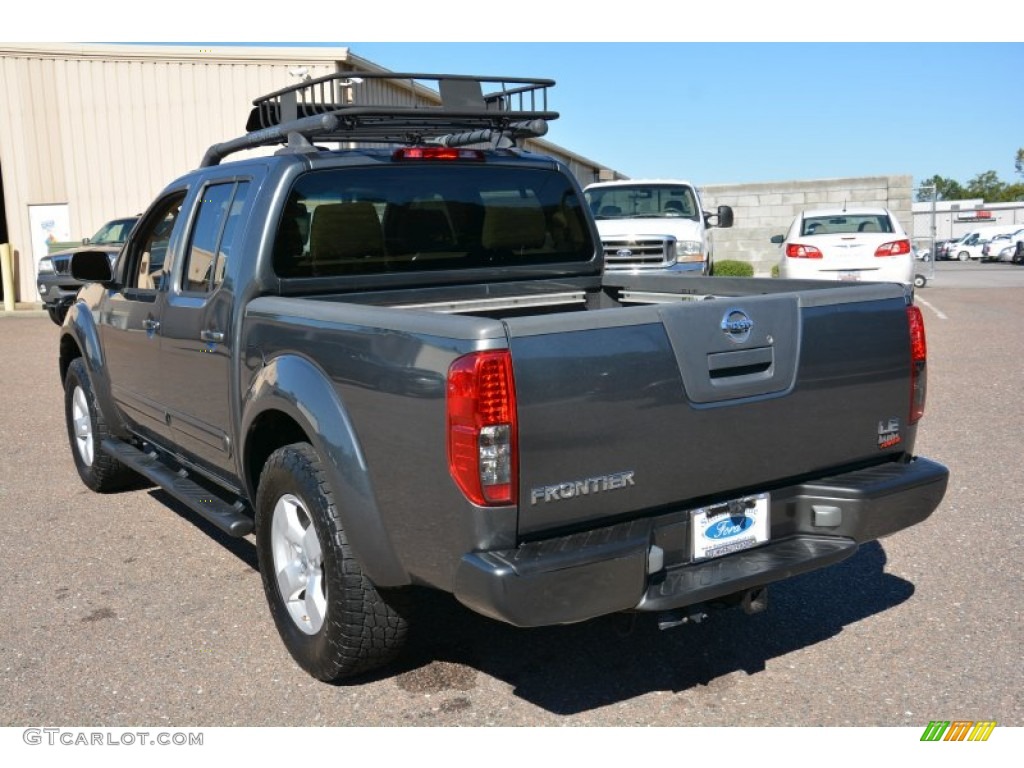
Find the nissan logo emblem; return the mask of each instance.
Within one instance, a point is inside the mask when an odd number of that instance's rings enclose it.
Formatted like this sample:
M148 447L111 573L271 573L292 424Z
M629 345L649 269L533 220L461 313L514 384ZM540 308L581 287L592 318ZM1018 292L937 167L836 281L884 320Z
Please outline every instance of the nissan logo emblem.
M721 322L721 328L730 339L736 343L741 343L746 341L749 337L754 324L750 318L743 310L737 309L730 309L725 314Z

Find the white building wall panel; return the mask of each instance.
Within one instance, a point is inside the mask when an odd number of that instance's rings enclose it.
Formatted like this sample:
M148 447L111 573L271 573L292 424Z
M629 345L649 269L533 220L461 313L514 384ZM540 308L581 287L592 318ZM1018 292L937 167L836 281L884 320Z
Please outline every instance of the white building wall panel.
M341 69L384 71L379 66L349 54L348 49L262 47L201 49L183 46L0 44L0 167L4 181L4 201L9 239L16 254L18 298L22 301L37 301L29 228L28 205L68 203L72 237L91 236L106 220L141 213L167 183L198 165L208 146L243 134L253 98L297 82L295 68L302 67L314 79ZM583 185L595 178L597 165L546 141L527 142L530 150L551 155L566 163ZM378 103L412 104L411 88L367 80L360 88L371 90ZM233 158L272 153L272 147L237 153ZM424 90L416 96L420 104L437 98Z
M0 169L4 175L5 205L9 240L16 253L18 296L23 301L37 300L28 221L28 205L68 203L72 236L89 236L107 220L141 212L168 182L197 166L209 145L243 134L253 98L297 81L289 70L303 65L312 78L331 73L347 55L346 49L226 49L215 54L195 48L114 46L24 46L0 46L0 143ZM274 150L267 148L238 155L266 154Z

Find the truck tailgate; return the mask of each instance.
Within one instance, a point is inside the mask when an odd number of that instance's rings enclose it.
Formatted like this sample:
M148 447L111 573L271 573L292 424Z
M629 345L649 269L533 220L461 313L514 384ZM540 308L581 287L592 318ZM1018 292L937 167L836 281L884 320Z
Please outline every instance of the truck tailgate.
M529 537L635 515L691 507L695 501L721 499L843 466L880 461L910 449L915 429L906 425L910 399L909 337L905 300L884 289L876 299L803 302L800 293L673 303L541 318L510 318L506 322L513 362L519 419L520 536Z

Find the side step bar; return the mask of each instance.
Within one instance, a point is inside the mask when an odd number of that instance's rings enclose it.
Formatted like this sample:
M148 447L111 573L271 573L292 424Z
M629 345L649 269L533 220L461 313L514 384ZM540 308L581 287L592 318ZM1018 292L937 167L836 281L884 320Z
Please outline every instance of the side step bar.
M234 537L244 537L254 530L252 519L244 513L245 506L241 502L231 505L210 492L202 486L175 471L159 460L155 454L148 454L129 444L117 439L109 438L102 441L101 450L155 483L176 499L224 532Z

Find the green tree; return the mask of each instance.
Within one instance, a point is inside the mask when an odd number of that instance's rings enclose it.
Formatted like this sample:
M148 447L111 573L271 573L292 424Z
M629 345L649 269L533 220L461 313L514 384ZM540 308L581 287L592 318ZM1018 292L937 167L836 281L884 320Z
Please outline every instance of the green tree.
M973 197L981 198L988 202L1001 201L1006 185L1000 180L996 171L990 170L977 175L969 181L965 188L968 197Z
M1024 201L1024 183L1016 183L1007 186L1004 195L1004 202L1019 201Z
M1008 202L1024 200L1024 183L1007 184L1000 180L996 171L990 170L974 176L965 186L954 180L935 175L922 183L922 187L935 186L938 200L960 200L972 198L981 198L989 203L998 202ZM1014 164L1017 173L1024 176L1024 146L1016 151ZM917 194L917 202L927 202L931 200L930 191L919 187Z
M938 200L956 200L965 199L967 196L964 189L959 183L952 179L947 179L939 175L935 175L929 179L925 180L924 185L934 185ZM918 202L924 202L930 201L930 194L922 189L918 189Z

